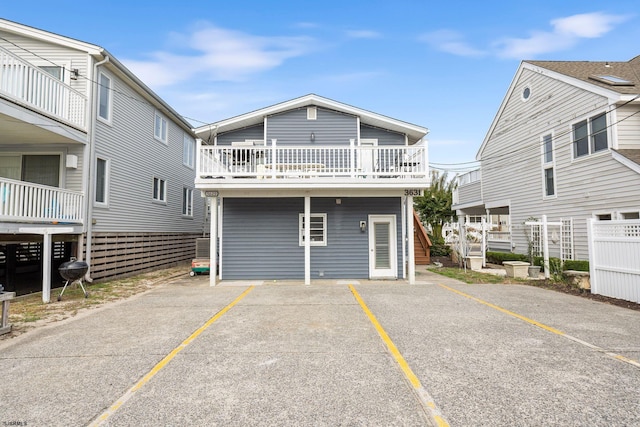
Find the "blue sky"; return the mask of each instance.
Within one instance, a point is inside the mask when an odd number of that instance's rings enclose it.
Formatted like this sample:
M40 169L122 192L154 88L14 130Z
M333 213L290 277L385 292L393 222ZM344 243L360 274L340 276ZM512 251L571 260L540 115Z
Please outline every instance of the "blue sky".
M626 61L640 54L640 7L636 0L601 2L542 0L532 2L428 1L242 1L157 1L152 3L121 0L83 3L62 0L55 1L3 2L0 17L105 47L196 127L311 93L429 128L430 162L454 172L470 166L522 59Z

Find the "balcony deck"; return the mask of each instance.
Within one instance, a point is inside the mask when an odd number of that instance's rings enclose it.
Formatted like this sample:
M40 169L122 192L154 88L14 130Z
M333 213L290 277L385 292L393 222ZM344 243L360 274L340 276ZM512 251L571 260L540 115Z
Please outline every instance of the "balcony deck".
M427 188L429 183L427 148L423 146L329 146L278 146L273 142L268 146L235 147L225 146L198 146L196 187L202 189L267 188Z
M46 72L15 55L0 46L0 95L12 101L30 108L42 114L60 121L82 131L87 131L86 117L87 113L87 97Z
M83 209L84 195L78 192L4 178L0 178L0 222L58 224L83 224Z

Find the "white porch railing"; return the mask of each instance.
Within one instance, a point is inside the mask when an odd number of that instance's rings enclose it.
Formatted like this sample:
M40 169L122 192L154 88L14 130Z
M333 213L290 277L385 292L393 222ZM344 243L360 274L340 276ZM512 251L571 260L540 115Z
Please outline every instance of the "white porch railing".
M0 221L7 222L34 222L83 224L83 203L84 197L82 193L63 189L4 178L0 178Z
M22 102L56 118L60 119L82 130L86 130L86 119L87 97L70 87L51 75L17 56L0 46L0 93L16 101Z
M428 179L428 159L425 147L389 146L328 146L315 147L303 146L278 146L273 143L268 146L237 147L223 146L199 146L199 154L198 175L199 179L236 178L271 179L280 178L340 178L369 179L388 178L405 179L409 178Z

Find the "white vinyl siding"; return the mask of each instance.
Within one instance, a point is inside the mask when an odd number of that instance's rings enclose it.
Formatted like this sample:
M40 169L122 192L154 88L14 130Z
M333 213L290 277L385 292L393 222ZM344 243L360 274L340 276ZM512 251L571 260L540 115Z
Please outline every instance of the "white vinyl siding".
M112 111L112 81L110 77L103 73L100 72L98 82L99 82L98 95L98 117L107 123L111 123Z
M310 213L310 246L327 246L327 213L320 214L316 213ZM304 246L304 233L305 227L304 218L304 214L299 214L299 245Z
M188 167L193 169L195 166L195 151L196 147L195 140L185 133L183 140L183 164Z
M166 119L160 113L156 111L154 117L154 137L165 144L167 144L168 132L168 124Z

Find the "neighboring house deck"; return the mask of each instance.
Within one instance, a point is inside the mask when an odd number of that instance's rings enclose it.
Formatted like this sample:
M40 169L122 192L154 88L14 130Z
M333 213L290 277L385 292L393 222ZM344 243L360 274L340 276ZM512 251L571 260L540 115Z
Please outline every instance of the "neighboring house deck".
M219 205L219 209L212 209L212 236L220 234L218 245L210 252L219 254L220 279L304 279L307 284L313 278L414 278L414 260L413 196L419 196L429 184L427 145L423 139L427 129L314 95L308 95L299 98L196 129L199 139L196 187L212 198L212 206Z
M110 53L98 46L9 21L0 19L0 281L7 290L25 293L43 289L43 300L49 300L49 286L62 284L56 266L73 256L87 261L91 267L87 278L102 279L126 275L189 260L193 257L196 236L202 235L206 207L194 187L196 142L191 125L148 88Z
M540 219L544 214L552 224L549 233L551 257L588 260L587 220L637 219L640 214L640 56L626 62L550 61L522 61L476 157L481 164L480 170L460 177L454 197L454 207L460 216L506 214L510 216L510 234L501 237L510 243L504 249L526 254L528 245L527 234L533 233L535 251L541 250L539 232L524 224L532 217Z

